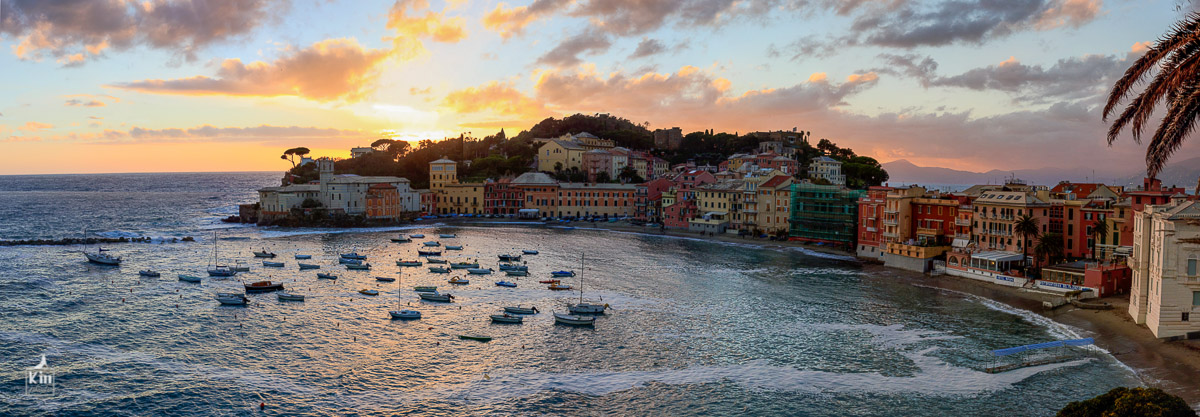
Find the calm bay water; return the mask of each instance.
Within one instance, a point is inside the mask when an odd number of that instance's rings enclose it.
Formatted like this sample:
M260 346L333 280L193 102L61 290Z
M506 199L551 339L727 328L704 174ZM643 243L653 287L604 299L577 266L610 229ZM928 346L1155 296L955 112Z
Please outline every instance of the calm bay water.
M0 177L0 238L58 237L108 233L199 237L194 244L119 244L110 248L128 261L117 269L91 265L64 247L0 247L0 415L254 415L265 401L267 414L350 415L405 413L436 415L1051 415L1064 404L1138 381L1106 353L1090 350L1075 361L993 375L982 372L989 349L1077 336L1071 330L989 301L895 281L886 271L866 269L849 260L788 248L763 248L639 234L503 223L422 226L337 232L228 226L216 222L235 203L254 199L252 189L273 183L277 174L140 174L128 176ZM512 289L493 286L500 276L474 277L470 286L451 288L456 304L423 303L411 290L412 285L446 286L447 275L394 266L395 259L413 259L418 245L388 242L396 233L457 233L460 238L440 240L466 245L462 253L448 252L447 259L474 258L494 267L497 253L533 248L542 254L525 257L532 274ZM280 303L273 294L253 295L251 307L220 307L211 294L241 288L238 280L207 280L199 285L177 282L177 273L203 274L213 247L212 230L219 232L218 250L227 262L242 260L253 267L239 279L284 281L291 291L309 296L304 303ZM586 255L585 295L614 307L590 329L555 326L550 315L579 293L552 292L537 282L556 269L579 269L580 253ZM55 396L24 396L24 369L36 365L43 353L58 377ZM491 325L486 315L515 304L536 305L544 312L519 325ZM352 251L368 254L373 271L347 271L336 263L337 254ZM339 281L316 280L314 271L298 271L293 254L309 254ZM262 246L278 253L286 268L264 268L249 252ZM391 321L386 313L401 302L424 313L420 321ZM494 336L490 343L458 340L458 334ZM162 279L138 279L138 269L159 269ZM401 276L403 285L376 282L375 276ZM376 298L356 293L362 287L381 291Z

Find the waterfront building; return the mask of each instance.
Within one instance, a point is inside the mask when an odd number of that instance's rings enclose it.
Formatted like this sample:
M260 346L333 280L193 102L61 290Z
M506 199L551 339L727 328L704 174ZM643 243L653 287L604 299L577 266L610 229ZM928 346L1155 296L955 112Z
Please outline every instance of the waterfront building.
M635 209L635 196L636 188L635 184L591 183L558 183L557 209L553 213L557 216L599 216L607 218L618 217L633 217Z
M318 162L320 191L320 200L324 209L331 212L339 212L351 215L363 215L366 210L366 199L369 188L376 184L388 184L394 186L399 194L399 203L403 211L410 212L419 211L420 207L419 195L412 190L409 179L387 176L361 176L348 174L342 175L334 175L334 160L327 158L319 158Z
M845 185L846 179L842 171L842 162L827 156L821 156L812 159L808 168L808 173L810 180L823 179L834 185Z
M886 186L871 186L866 191L864 195L858 202L858 233L856 255L863 258L882 261L882 257L886 247L883 240L884 227L883 223L884 215L887 205L888 193L894 189Z
M661 222L663 215L662 211L663 205L663 194L676 185L673 182L664 178L658 178L638 185L636 186L635 197L635 209L634 218L638 220L654 222Z
M378 220L398 220L404 212L400 199L399 193L396 187L390 184L384 183L379 183L371 185L368 189L365 201L366 207L365 216L367 219Z
M614 153L608 150L595 149L583 153L582 162L583 169L587 175L588 182L596 182L597 178L600 173L605 173L610 180L615 179L617 171L613 170L615 165L614 161L615 157Z
M679 148L682 142L683 137L681 128L677 127L673 127L669 129L657 129L653 132L654 140L654 147L661 149L669 149L673 150Z
M1131 279L1131 269L1123 263L1088 261L1080 260L1046 267L1042 267L1037 285L1040 289L1057 285L1063 288L1070 289L1082 287L1094 291L1097 296L1102 297L1124 294L1130 290Z
M1160 180L1151 178L1144 178L1142 185L1132 190L1125 190L1123 203L1118 209L1118 213L1123 213L1122 220L1118 222L1120 229L1110 229L1110 232L1115 230L1118 234L1112 241L1123 247L1115 249L1119 256L1130 252L1133 244L1133 217L1145 207L1149 205L1160 205L1168 203L1173 195L1187 194L1183 187L1163 187Z
M926 198L916 198L911 201L912 207L915 237L915 243L922 246L950 246L956 233L955 221L960 204L958 200L950 198Z
M418 193L420 201L420 212L427 215L437 213L436 205L437 199L437 194L428 189L413 190Z
M443 185L438 191L438 201L437 206L441 214L485 214L484 201L484 183L455 183Z
M757 187L757 229L772 235L786 233L789 229L789 221L791 202L791 187L795 179L789 175L774 175Z
M1021 254L1026 248L1036 244L1036 238L1025 242L1023 237L1014 231L1016 222L1024 215L1031 215L1037 220L1043 234L1049 231L1049 203L1036 197L1036 192L1026 191L1008 191L995 190L984 192L973 201L974 215L974 226L972 232L973 241L980 250L1004 251Z
M484 213L506 215L517 214L520 209L524 208L524 193L518 188L512 185L513 178L502 178L498 180L489 180L484 183Z
M790 225L789 235L792 240L843 246L847 249L854 248L856 233L857 203L866 193L861 190L851 190L835 185L820 185L804 182L793 184L791 192Z
M1191 314L1200 313L1200 202L1177 200L1171 204L1145 206L1133 216L1131 237L1133 250L1128 260L1132 273L1129 312L1135 323L1146 325L1155 336L1161 338L1190 337L1200 334L1200 317L1193 321Z
M280 187L266 187L258 190L260 199L257 219L268 222L275 219L289 216L293 209L302 208L304 201L309 200L316 202L320 202L320 186L316 184L292 184Z
M435 192L438 192L446 185L458 183L456 167L457 163L451 159L442 158L429 163L430 172L429 177L430 189Z
M550 176L541 172L527 172L512 180L511 186L522 193L524 197L523 209L528 210L537 210L538 216L549 216L557 213L559 184Z
M887 243L901 243L910 241L913 237L913 217L911 201L922 197L926 194L926 189L917 185L904 188L891 188L886 195L886 201L881 220L883 225L882 240L884 244L881 248L886 252Z
M558 139L554 139L547 142L538 148L537 157L537 170L543 172L551 172L568 171L573 168L583 170L583 155L587 150L581 144L566 140Z
M688 224L689 231L696 231L718 233L723 233L728 229L741 230L742 216L741 208L743 204L741 198L745 181L738 179L719 180L719 181L699 187L695 190L697 210L698 215L694 218L688 219Z

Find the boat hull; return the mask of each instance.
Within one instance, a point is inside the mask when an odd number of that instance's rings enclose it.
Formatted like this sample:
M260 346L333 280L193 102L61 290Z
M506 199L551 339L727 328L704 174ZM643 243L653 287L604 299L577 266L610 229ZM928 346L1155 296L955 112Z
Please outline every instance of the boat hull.
M508 307L504 307L504 312L512 314L524 314L529 315L536 314L537 310L534 308L509 307Z
M275 262L263 261L263 266L266 267L283 267L286 265L282 262Z
M299 264L299 269L302 270L319 269L321 265L307 264Z
M196 283L202 282L202 278L197 276L185 275L182 274L178 276L180 281Z
M322 274L318 273L317 276L318 279L328 279L335 280L339 278L335 275L327 274Z
M377 282L378 281L387 282L393 282L397 279L393 278L387 277L376 277Z
M305 301L305 295L298 295L290 294L282 292L278 292L277 295L278 300L283 301Z
M427 301L438 302L452 302L453 296L449 294L425 293L424 292L419 294L420 299Z
M574 315L603 315L608 307L607 305L585 304L568 305L569 312Z
M594 326L595 317L584 317L557 313L554 315L556 324L559 324L575 326Z
M419 292L436 292L437 288L436 286L416 286L415 288L414 286L414 291Z
M284 288L282 283L273 283L269 281L262 282L243 285L247 293L259 293L276 291L283 290Z
M473 340L483 342L488 342L492 340L492 338L491 337L483 336L476 336L462 335L457 336L461 339L466 340Z
M518 324L523 323L523 318L518 316L494 315L490 316L492 322L496 323L509 324Z
M399 311L388 311L392 319L407 320L420 319L421 315L419 312L410 310L403 310Z

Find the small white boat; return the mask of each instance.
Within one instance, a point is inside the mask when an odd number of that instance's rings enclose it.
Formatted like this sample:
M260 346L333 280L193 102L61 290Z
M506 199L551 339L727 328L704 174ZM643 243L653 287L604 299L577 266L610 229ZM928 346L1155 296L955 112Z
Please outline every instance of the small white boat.
M396 280L396 278L387 277L383 277L377 276L376 279L377 281L386 282L392 282Z
M304 301L306 296L300 295L292 294L282 291L278 291L277 296L278 300L283 301Z
M340 258L349 259L361 260L365 260L368 258L364 255L357 254L357 252L352 252L354 253L344 254L339 254Z
M363 264L362 260L357 259L345 258L339 258L339 263L342 264Z
M509 276L513 276L520 277L529 276L529 272L524 270L509 270L504 272L507 274L505 275Z
M423 243L424 246L429 247L436 247L441 246L440 242L434 241L428 241Z
M202 278L197 276L183 274L179 274L177 278L181 281L187 282L198 283L202 282Z
M464 246L460 245L446 245L445 248L447 250L462 250Z
M435 292L421 292L417 295L419 295L420 299L428 301L443 302L452 302L454 297L449 294L443 294Z
M313 264L298 263L298 265L300 270L319 269L321 265Z
M429 272L434 273L449 273L451 272L451 268L436 266L434 267L429 267Z
M454 277L448 280L449 284L454 284L465 285L470 283L470 280L465 278L459 277Z
M121 257L116 257L103 253L108 249L98 248L98 251L94 254L81 251L90 262L99 264L112 266L119 265L122 261Z
M413 239L418 239L423 238L426 236L423 234L410 234L409 237Z
M156 278L161 276L161 274L155 271L151 270L141 270L143 271L139 271L139 276Z
M523 322L523 317L511 315L507 313L497 314L490 315L491 321L495 323L514 324L519 324Z
M535 250L522 250L522 253L526 255L535 255L539 254L539 251Z
M394 319L421 319L421 313L417 311L413 310L403 309L405 310L393 311L389 311L390 316Z
M555 271L550 273L554 277L574 277L575 275L576 274L572 271L568 271L565 270L561 271Z
M452 269L457 269L478 268L479 266L478 262L451 262L450 264Z
M259 258L275 258L277 255L274 253L265 250L265 247L263 250L259 251L252 251L254 255L254 257Z
M440 258L436 258L428 257L427 256L426 261L431 264L447 264L448 262L447 260Z
M337 275L321 273L317 273L317 278L320 279L330 279L334 280L338 279Z
M312 255L297 254L293 257L297 260L304 260L311 259L312 257Z
M589 317L565 314L561 313L555 313L554 316L556 324L561 324L579 326L593 326L595 321L595 317Z
M605 310L609 308L608 304L577 303L579 304L569 304L568 309L571 314L578 315L586 315L605 314Z
M284 262L280 262L262 261L264 267L284 267L285 263Z
M467 271L471 274L478 275L482 275L491 274L494 270L490 268L485 269L481 268L468 268Z
M504 307L504 311L511 314L524 314L529 315L536 314L540 311L535 307L525 308L517 306L515 307Z
M222 305L246 305L249 300L243 294L235 293L219 293L214 296Z
M398 260L396 263L397 266L406 267L414 267L421 266L422 262L418 261L414 261Z
M455 238L457 237L456 234L439 234L439 237L442 238Z
M372 289L360 289L358 292L361 294L371 296L376 296L380 293L376 290Z

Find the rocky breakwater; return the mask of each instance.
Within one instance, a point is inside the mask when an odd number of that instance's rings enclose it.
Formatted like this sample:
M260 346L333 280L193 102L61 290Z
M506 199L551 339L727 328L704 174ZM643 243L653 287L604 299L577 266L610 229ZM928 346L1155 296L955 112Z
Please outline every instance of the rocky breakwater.
M0 246L22 246L53 245L83 245L113 243L166 243L193 242L194 238L190 236L180 238L173 238L127 237L109 238L99 237L77 238L45 239L5 240L0 240Z

